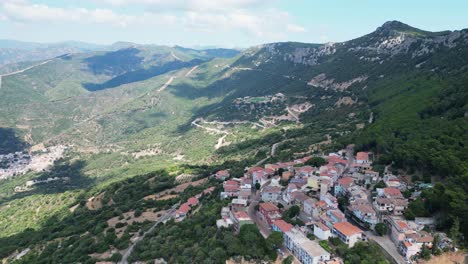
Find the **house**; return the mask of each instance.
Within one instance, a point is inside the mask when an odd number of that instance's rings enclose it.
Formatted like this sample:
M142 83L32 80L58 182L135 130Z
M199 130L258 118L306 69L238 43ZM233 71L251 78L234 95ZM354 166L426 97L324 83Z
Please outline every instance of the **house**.
M426 232L422 231L420 233L416 233L408 234L404 240L399 243L398 248L399 252L404 256L406 260L409 260L413 258L413 257L421 252L423 246L427 246L428 248L432 248L433 237Z
M297 192L292 193L292 201L295 205L299 206L303 211L303 206L305 201L311 198L302 192L297 191Z
M369 153L367 152L359 152L356 154L356 158L355 162L358 164L365 164L370 163L369 157Z
M297 164L303 164L308 161L311 157L309 156L305 156L307 157L302 157L304 158L294 160L294 163Z
M300 189L307 184L307 178L303 178L295 177L291 179L290 178L290 183L294 184Z
M228 180L223 183L223 188L224 190L220 195L222 199L229 197L236 197L239 195L240 191L240 185L238 181L230 180Z
M377 190L380 196L386 197L389 198L403 198L403 196L400 190L396 188L390 187L385 187L387 188L379 189Z
M270 227L276 219L281 219L281 215L277 206L272 203L266 202L268 203L260 203L259 206L259 210L260 216Z
M280 166L276 164L266 164L265 167L265 169L270 169L276 172L280 169Z
M281 199L282 193L281 187L271 186L265 186L261 191L261 199L266 202L276 202Z
M318 239L323 240L327 240L331 235L331 230L327 226L320 222L316 222L315 224L314 222L314 234Z
M232 220L233 224L234 227L236 231L240 231L240 229L243 225L248 224L254 224L253 220L252 220L246 212L242 211L235 212L231 211L230 219Z
M328 216L330 220L333 224L341 222L345 222L347 221L345 215L338 209L334 209L336 210L328 210L326 211L326 215Z
M365 183L368 184L372 183L376 183L379 177L379 173L375 171L371 170L366 170L364 171L365 179Z
M361 222L366 225L370 228L373 229L374 227L378 222L377 214L370 203L366 200L361 199L356 202L350 204L349 209L354 216ZM365 201L363 202L358 202L360 201Z
M300 167L295 170L296 174L296 176L303 177L308 177L313 175L313 173L315 170L313 167L309 166L302 166L304 167Z
M303 210L305 214L309 217L312 217L314 208L316 203L316 201L310 198L307 198L303 203Z
M309 239L299 230L293 227L291 230L285 233L284 238L284 244L301 263L306 264L315 264L322 263L330 259L330 254L325 250L316 242Z
M355 243L361 240L362 238L363 231L359 228L355 226L348 222L340 222L333 225L333 233L345 243L349 245L349 247L353 247Z
M191 208L192 207L195 206L199 204L199 202L198 198L194 197L190 197L192 198L189 198L187 202Z
M247 210L248 202L248 200L244 199L236 198L232 200L231 204L232 208L236 211L243 211Z
M213 186L208 188L203 191L203 195L210 195L215 189L215 187Z
M290 182L284 191L282 195L282 200L289 204L292 202L293 202L293 198L292 194L295 192L299 191L299 190L296 184Z
M250 189L241 189L239 193L239 194L238 198L240 199L249 200L251 196L252 192L252 190Z
M217 172L216 171L215 178L219 180L223 180L223 181L229 178L230 177L230 173L226 170L222 170Z
M275 231L281 232L283 234L291 230L293 227L292 225L288 223L281 219L273 221L272 230Z
M286 182L290 180L289 179L293 176L294 176L294 173L290 171L284 171L283 173L282 171L281 180Z
M379 188L377 190L378 196L374 202L374 207L378 212L387 214L398 215L402 215L407 207L409 202L404 198L399 189L392 187L388 187L383 189Z
M240 179L240 186L241 190L244 189L250 189L248 190L252 189L252 180L251 178L243 177L241 178Z
M321 178L315 175L313 176L308 177L307 182L307 187L311 188L313 190L317 191L320 187Z
M340 179L339 179L337 184L336 184L334 188L334 192L335 196L342 195L346 195L346 190L350 187L354 185L354 179L351 177L344 177Z
M229 217L230 213L230 208L228 207L223 207L221 211L221 217Z
M232 220L228 217L224 217L222 218L217 220L216 222L217 228L227 228L232 225L233 225L233 224Z
M191 209L190 205L187 203L183 203L176 212L175 217L175 221L178 222L179 222L185 219L185 218Z
M338 202L335 196L334 196L329 193L324 194L326 195L321 195L320 198L320 200L325 201L328 206L332 208L338 208Z
M410 225L407 221L393 217L389 217L388 220L389 223L391 228L391 236L390 236L393 242L397 245L405 239L407 235L411 234L416 232Z
M386 174L383 179L386 186L396 188L400 188L402 185L401 181L397 176L390 174Z
M416 255L418 254L420 250L417 245L412 243L408 241L403 241L399 244L398 249L400 253L407 261L411 259Z

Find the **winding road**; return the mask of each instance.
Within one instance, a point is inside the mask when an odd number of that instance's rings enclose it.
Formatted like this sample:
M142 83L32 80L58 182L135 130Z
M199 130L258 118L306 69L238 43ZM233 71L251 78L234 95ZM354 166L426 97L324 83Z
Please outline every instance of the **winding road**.
M49 60L42 62L38 64L33 65L17 71L9 73L3 74L0 75L0 90L2 86L2 78L5 77L14 75L25 72L26 71L34 68L45 64L51 61L52 60Z

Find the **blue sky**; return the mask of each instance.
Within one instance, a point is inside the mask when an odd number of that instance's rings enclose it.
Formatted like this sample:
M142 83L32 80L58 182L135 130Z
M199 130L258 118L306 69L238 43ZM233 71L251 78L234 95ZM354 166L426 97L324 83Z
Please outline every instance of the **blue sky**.
M39 42L55 42L67 40L75 40L103 44L108 44L118 41L189 46L201 46L212 45L228 47L245 47L268 42L285 41L296 41L318 43L343 41L358 37L370 32L388 20L397 20L422 29L434 31L468 28L468 0L447 0L443 1L427 0L394 0L390 1L368 0L0 0L0 39L12 39Z

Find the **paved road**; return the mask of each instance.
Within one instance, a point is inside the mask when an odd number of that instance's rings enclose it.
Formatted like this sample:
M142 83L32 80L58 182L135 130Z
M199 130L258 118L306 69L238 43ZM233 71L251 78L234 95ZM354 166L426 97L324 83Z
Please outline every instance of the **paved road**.
M398 251L395 245L388 235L384 236L378 236L374 235L372 231L366 231L365 233L369 240L375 241L378 244L393 258L395 262L399 264L403 264L406 263L403 257Z
M250 217L254 222L258 228L263 237L266 238L271 234L271 231L267 224L261 219L259 217L256 210L255 211L255 206L259 204L260 198L260 193L261 192L257 191L256 192L252 198L250 204L248 208L248 213Z
M128 258L131 254L133 251L135 246L142 240L143 240L146 235L151 232L155 229L157 225L171 218L179 205L179 203L173 205L169 211L164 215L159 218L150 229L145 232L142 236L136 239L126 251L122 257L121 261L117 262L120 264L128 264Z

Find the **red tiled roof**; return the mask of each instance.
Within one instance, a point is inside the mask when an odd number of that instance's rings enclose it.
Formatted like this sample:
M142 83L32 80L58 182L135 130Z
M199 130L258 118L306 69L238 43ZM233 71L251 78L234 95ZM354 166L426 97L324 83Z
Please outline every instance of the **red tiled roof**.
M232 180L227 180L229 181L225 181L223 185L225 186L229 185L234 186L238 186L239 184L239 182Z
M281 187L273 186L267 186L263 188L261 192L264 193L281 193Z
M240 187L237 185L235 186L231 185L228 185L224 186L224 191L227 192L232 192L239 191Z
M276 164L269 164L265 165L266 169L267 167L272 169L276 169L276 170L280 168L280 166Z
M318 201L316 204L317 207L326 207L327 205L327 203L325 201L321 200L322 201Z
M190 206L198 204L199 200L197 198L193 197L189 198L187 202Z
M403 243L406 248L408 248L412 246L412 244L408 241L404 241Z
M279 210L277 206L272 203L268 203L268 202L266 203L261 203L260 202L259 207L268 212L273 211L277 211Z
M219 176L229 177L230 174L229 173L227 170L223 170L216 172L216 175Z
M345 177L338 180L338 182L339 184L347 187L353 183L354 181L354 179L350 177Z
M368 160L369 158L369 154L366 152L358 152L356 156L356 159L359 160Z
M240 220L241 219L250 219L249 215L244 211L237 211L239 212L235 212L234 214L236 218Z
M405 222L401 221L398 221L397 224L403 229L409 228L408 227L408 226Z
M276 172L274 170L267 168L263 170L265 171L264 172L269 175L272 175Z
M210 187L204 190L203 193L205 194L212 193L210 192L214 191L215 187L213 186L211 187Z
M333 227L342 234L346 236L350 236L358 233L362 233L363 231L357 227L348 222L340 222L335 224L334 223Z
M328 162L332 164L339 163L347 164L347 160L344 160L344 159L334 155L329 155L327 161L328 159Z
M318 222L314 224L324 231L326 231L330 230L327 226L320 222Z
M253 167L248 170L249 173L254 173L252 172L263 170L263 168L256 166L258 167Z
M189 212L190 210L190 205L187 203L185 203L180 206L178 211L181 213L185 213L185 214Z
M384 192L386 195L393 196L402 196L402 195L399 189L390 187L386 187L388 188L384 188Z
M274 225L275 225L284 233L290 231L293 227L292 225L288 223L281 219L274 221Z

